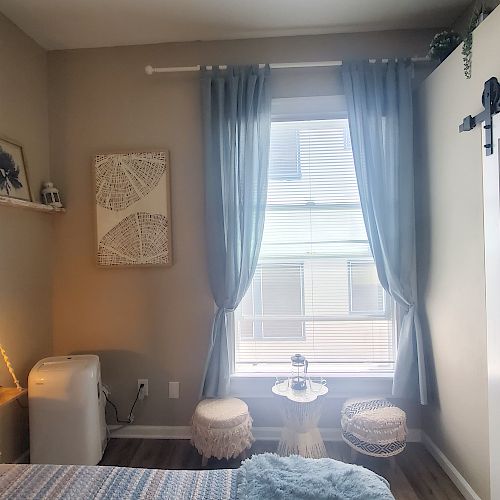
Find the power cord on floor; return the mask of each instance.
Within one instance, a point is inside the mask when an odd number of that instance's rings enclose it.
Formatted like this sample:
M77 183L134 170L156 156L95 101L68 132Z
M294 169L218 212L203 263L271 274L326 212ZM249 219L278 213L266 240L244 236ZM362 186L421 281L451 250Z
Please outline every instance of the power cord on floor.
M107 391L105 390L102 391L108 403L112 406L114 410L117 423L126 424L132 424L134 420L133 410L134 410L137 403L139 399L140 394L144 387L144 384L140 384L137 394L129 413L127 420L120 420L118 416L118 408L108 397ZM16 402L19 407L23 409L28 409L28 406L21 403L19 399L16 399Z
M140 384L136 397L133 403L128 415L127 420L123 420L119 419L118 410L117 406L110 400L108 396L107 391L104 390L102 391L108 403L113 407L115 414L115 418L117 423L126 424L132 424L134 420L133 412L136 405L139 399L141 392L144 388L144 384Z

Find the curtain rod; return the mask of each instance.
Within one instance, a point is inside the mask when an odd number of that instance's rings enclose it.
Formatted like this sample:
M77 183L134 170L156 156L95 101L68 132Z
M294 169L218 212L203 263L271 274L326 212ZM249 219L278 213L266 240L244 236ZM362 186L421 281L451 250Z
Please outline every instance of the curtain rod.
M322 67L341 66L343 61L337 60L335 61L300 62L278 63L273 63L269 64L271 69L307 68L310 67ZM152 75L155 73L167 73L190 72L200 71L202 66L198 65L194 66L176 67L154 67L148 64L145 68L145 73L148 75ZM412 57L411 62L428 62L432 60L428 57ZM227 65L220 65L220 69L226 69ZM378 59L369 59L369 62L376 62ZM388 62L388 59L381 59L382 62ZM265 64L258 64L261 68L265 66ZM205 66L210 70L213 66Z

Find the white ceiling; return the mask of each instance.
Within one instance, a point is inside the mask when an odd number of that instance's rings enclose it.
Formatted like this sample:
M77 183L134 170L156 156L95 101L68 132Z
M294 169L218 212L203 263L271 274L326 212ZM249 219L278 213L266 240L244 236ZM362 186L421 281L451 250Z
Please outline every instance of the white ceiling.
M46 49L62 49L155 43L160 42L247 38L308 34L440 27L449 25L469 4L471 0L0 0L0 11Z

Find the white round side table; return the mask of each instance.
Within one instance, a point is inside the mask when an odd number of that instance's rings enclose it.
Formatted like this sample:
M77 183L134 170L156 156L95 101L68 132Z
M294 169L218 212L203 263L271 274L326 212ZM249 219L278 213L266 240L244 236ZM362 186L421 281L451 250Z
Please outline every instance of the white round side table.
M298 391L290 388L287 380L274 386L271 392L280 397L281 409L284 423L277 453L281 456L298 455L310 458L328 458L324 443L318 428L318 423L321 413L323 398L328 392L326 385L309 381L306 390Z

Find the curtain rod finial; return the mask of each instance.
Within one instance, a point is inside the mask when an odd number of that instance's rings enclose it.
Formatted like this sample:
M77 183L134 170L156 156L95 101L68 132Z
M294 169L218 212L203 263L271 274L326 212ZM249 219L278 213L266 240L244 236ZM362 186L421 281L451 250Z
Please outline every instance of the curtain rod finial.
M148 75L152 75L154 73L154 69L151 65L147 65L145 68L145 73Z

